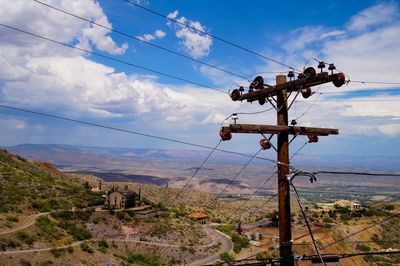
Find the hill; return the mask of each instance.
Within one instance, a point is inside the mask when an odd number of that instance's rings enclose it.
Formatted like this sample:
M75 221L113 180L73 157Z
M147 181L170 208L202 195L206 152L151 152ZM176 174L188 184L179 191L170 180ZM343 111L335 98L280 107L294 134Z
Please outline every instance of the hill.
M29 213L42 212L60 209L68 209L74 207L82 207L96 205L103 200L97 195L89 192L87 187L85 187L83 181L77 178L72 178L60 172L49 163L27 160L19 156L15 156L9 153L5 150L0 150L0 193L3 197L0 197L0 213L9 212Z

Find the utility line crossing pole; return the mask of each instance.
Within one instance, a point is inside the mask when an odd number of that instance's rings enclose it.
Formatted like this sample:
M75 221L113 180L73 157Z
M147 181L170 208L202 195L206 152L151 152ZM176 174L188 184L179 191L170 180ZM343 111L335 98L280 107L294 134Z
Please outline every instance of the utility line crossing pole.
M338 129L306 127L301 127L295 126L296 122L289 126L288 123L288 108L288 99L293 92L297 93L293 101L300 92L305 99L312 95L311 88L313 86L331 82L337 87L342 86L345 82L345 77L343 73L332 73L335 68L333 64L328 65L331 74L322 71L326 64L320 62L319 67L322 72L317 74L314 68L310 67L304 70L304 72L299 74L298 78L292 81L294 74L291 70L288 75L291 81L287 82L285 74L276 76L276 85L272 86L264 84L264 79L260 76L256 77L249 87L249 91L245 94L243 87L233 90L230 96L233 101L241 101L246 100L249 102L257 101L262 105L267 101L274 106L277 112L277 125L264 125L242 124L232 124L222 127L219 134L223 141L232 139L232 133L245 133L260 134L264 137L260 140L260 145L264 149L274 148L277 152L278 188L279 226L280 258L280 265L294 266L294 260L292 246L291 222L290 199L290 185L287 178L290 172L289 165L289 135L293 135L293 139L299 135L307 135L310 142L318 142L318 136L327 136L331 134L337 135L339 133ZM277 135L277 147L276 149L270 141L275 134ZM266 134L271 135L266 138Z

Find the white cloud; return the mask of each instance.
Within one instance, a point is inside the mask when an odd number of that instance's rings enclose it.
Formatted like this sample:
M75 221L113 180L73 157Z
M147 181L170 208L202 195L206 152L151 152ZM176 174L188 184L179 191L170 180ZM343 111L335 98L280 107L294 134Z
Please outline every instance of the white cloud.
M193 21L189 20L182 16L182 17L177 18L178 14L178 10L168 14L168 17L172 19L176 19L180 24L176 23L173 25L169 20L166 24L170 26L175 28L175 35L180 39L184 49L187 52L194 58L199 58L207 56L210 52L210 49L213 42L211 37L200 32L207 32L207 28L197 21ZM191 27L187 27L181 24L183 24L185 24Z
M166 34L164 31L160 30L157 30L153 33L155 34L145 34L141 36L137 36L137 38L143 41L149 42L158 38L159 39L165 38Z
M110 31L104 28L93 26L89 23L80 20L39 4L32 1L14 0L5 0L0 2L0 15L3 23L50 38L63 42L77 42L77 46L88 48L92 45L97 49L112 54L121 54L125 52L128 47L127 43L119 46L113 41L110 35ZM106 26L112 28L111 24L108 20L99 4L95 1L91 0L75 1L53 1L46 1L51 5L57 6L70 12L89 19ZM58 53L59 48L54 49L53 46L37 38L27 36L4 28L0 28L0 32L3 44L8 43L11 45L16 45L30 48L36 46L36 53L44 52L45 54L49 54L48 49L51 49L54 53Z
M316 62L312 58L314 57L323 61L335 63L336 67L350 76L350 80L377 81L398 82L398 60L400 56L400 19L398 15L398 3L391 2L376 5L366 9L355 15L342 28L338 27L334 29L321 26L309 26L297 29L280 39L283 44L284 52L269 51L277 60L302 70L306 61L308 66L316 66ZM307 125L331 127L337 127L341 129L341 135L353 135L389 136L400 135L400 107L397 102L392 102L387 100L400 100L400 96L396 95L364 96L360 93L359 98L349 98L345 93L353 90L366 89L376 90L399 86L393 85L349 83L349 85L337 88L330 84L323 85L319 92L330 91L344 92L340 99L347 98L346 102L325 102L323 101L339 95L324 95L320 97L321 102L312 108L300 120L301 125ZM291 110L293 118L307 110L314 99L310 98L307 103L297 104ZM273 71L281 69L281 67L269 62L266 69Z
M350 21L347 26L348 29L354 31L361 31L373 26L378 26L384 24L393 22L393 20L399 18L399 9L396 3L382 3L371 7L366 9L352 17Z
M163 31L161 30L157 30L155 31L155 35L157 38L161 38L160 39L165 37L166 35L167 34Z

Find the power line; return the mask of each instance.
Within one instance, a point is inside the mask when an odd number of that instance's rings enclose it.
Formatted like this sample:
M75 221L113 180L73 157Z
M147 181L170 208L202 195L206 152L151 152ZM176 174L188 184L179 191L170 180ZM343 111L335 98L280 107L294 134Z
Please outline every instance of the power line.
M360 233L369 229L376 226L386 222L394 218L399 217L400 214L395 214L379 222L376 222L362 229L351 234L336 241L327 245L323 246L320 250L326 249L327 248L338 243L342 242L342 241Z
M353 80L349 80L349 82L357 83L368 84L374 84L391 85L400 85L400 82L394 82L378 81L367 81Z
M267 60L288 68L302 72L302 71L294 68L284 63L278 61L274 59L253 51L240 45L239 45L227 40L194 27L167 16L157 11L155 11L151 9L141 5L133 1L129 0L122 0L141 9L161 17L187 28L188 28L202 34L206 35L224 43L228 44L232 46L257 56L261 57Z
M177 200L177 199L181 194L183 191L192 180L194 177L204 165L206 162L216 150L222 141L221 139L217 144L210 152L200 165L201 166L197 167L195 171L192 175L187 181L184 185L179 191L171 202L172 203L166 204L170 206Z
M326 174L345 175L354 175L371 176L385 176L400 177L400 174L382 173L361 172L342 171L322 171L324 170L320 171L311 172L311 174L315 175L322 174Z
M352 241L347 241L342 243L345 244L354 244L371 243L378 243L376 242L383 243L399 243L400 241L400 239L392 239L388 240L370 240ZM297 246L306 245L311 245L314 243L293 243L293 245L299 245ZM323 243L323 242L320 244L332 244L330 243Z
M224 188L224 189L217 194L216 197L217 198L226 191L227 188L231 186L234 182L240 175L251 162L260 152L262 149L260 148L247 162L240 170L230 181Z
M366 90L362 90L344 91L332 91L320 92L320 94L338 94L355 93L377 93L394 92L400 92L400 89L394 88L392 89L382 89Z
M137 135L161 140L180 144L211 150L215 148L211 147L194 143L158 136L146 133L118 128L90 122L74 119L62 116L54 115L41 112L34 111L0 104L0 107L16 111L52 118L66 121L85 125L117 131L125 133ZM221 149L216 149L216 151L236 155L247 157L254 157L248 154L237 152ZM257 159L267 161L273 163L284 164L271 159L256 156L254 159Z
M32 0L37 3L58 11L81 20L88 22L92 24L103 28L118 34L132 39L139 42L144 43L170 53L198 63L218 70L237 77L247 80L247 77L243 76L222 68L194 58L180 53L164 47L139 38L130 34L117 30L99 23L94 21L77 15L62 9L43 2L36 0Z
M321 260L322 265L324 265L325 266L326 264L323 259L317 245L312 231L308 220L301 203L299 195L296 188L292 182L290 180L290 185L293 187L296 197L298 203L307 227L314 247L318 255Z
M103 58L110 60L143 70L153 73L157 74L177 80L181 81L202 87L217 91L224 93L228 92L215 88L211 87L207 85L192 81L176 76L155 70L135 64L116 58L98 53L88 50L81 48L65 43L49 38L33 33L0 23L0 27L1 26L32 36L67 47L87 53Z
M339 258L347 258L355 256L359 256L374 255L384 255L395 254L399 254L400 252L400 251L377 251L375 252L369 252L351 253L346 253L335 255ZM301 260L312 260L317 257L315 255L309 256L306 255L302 257ZM322 256L327 256L332 255L336 256L333 254L322 254Z

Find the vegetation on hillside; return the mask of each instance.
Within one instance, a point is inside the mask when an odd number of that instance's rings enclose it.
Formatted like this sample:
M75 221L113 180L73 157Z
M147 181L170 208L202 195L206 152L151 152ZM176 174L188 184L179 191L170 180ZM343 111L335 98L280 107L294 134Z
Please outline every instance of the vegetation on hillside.
M37 212L46 212L54 210L67 209L74 207L82 208L83 207L98 205L103 203L101 195L91 192L80 180L70 178L59 172L49 164L45 163L29 161L19 156L15 156L9 153L5 150L0 150L0 193L3 197L0 197L0 213L13 212L19 213L28 211Z

